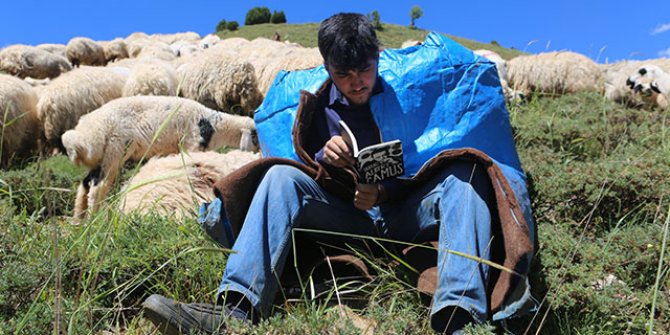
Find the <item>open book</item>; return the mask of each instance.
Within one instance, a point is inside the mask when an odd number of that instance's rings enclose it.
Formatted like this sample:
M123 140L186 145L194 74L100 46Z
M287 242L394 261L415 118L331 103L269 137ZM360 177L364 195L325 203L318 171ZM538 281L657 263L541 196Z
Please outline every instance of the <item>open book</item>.
M378 183L388 178L404 175L404 165L402 145L401 140L395 140L372 145L364 148L359 148L355 137L350 129L344 121L340 120L340 131L343 139L352 151L354 158L356 162L354 167L359 177L361 183L371 184Z

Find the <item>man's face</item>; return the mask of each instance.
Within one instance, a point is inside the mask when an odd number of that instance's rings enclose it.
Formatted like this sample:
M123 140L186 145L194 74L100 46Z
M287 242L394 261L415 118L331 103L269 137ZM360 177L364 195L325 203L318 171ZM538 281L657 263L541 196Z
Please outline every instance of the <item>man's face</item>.
M355 105L360 105L368 103L374 86L376 82L378 59L370 59L364 68L353 70L339 70L336 68L327 64L326 67L334 83L338 89L347 99L350 104Z

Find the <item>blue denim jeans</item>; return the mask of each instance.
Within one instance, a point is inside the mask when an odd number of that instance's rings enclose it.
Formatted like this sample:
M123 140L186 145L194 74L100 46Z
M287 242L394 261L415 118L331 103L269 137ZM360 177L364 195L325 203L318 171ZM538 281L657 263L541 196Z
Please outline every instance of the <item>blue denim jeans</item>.
M292 242L292 228L303 228L381 237L408 242L420 242L438 239L438 281L431 309L431 317L448 306L458 306L469 312L477 322L484 322L487 318L487 295L488 265L446 251L452 250L490 260L492 188L483 167L472 162L456 161L420 187L415 188L400 200L386 203L366 211L357 209L349 202L326 192L311 178L293 167L278 165L269 169L260 184L251 204L242 229L233 247L234 252L229 257L217 295L232 291L243 294L261 315L267 316L278 289L278 279L283 271Z

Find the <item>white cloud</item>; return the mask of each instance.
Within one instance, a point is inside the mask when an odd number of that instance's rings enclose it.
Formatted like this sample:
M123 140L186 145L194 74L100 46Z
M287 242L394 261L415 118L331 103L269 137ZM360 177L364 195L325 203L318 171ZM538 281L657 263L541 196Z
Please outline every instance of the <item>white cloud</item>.
M656 27L651 33L651 35L656 35L670 30L670 23L666 23Z
M658 52L659 57L663 57L670 58L670 48L667 49L663 50L662 50Z

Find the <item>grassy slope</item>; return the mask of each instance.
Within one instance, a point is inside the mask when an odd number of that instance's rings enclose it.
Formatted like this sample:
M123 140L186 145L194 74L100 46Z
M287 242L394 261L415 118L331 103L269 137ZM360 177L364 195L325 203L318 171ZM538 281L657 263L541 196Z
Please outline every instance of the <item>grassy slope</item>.
M228 31L218 33L222 38L233 37L242 37L250 40L259 37L271 38L275 32L279 33L283 41L288 40L302 45L306 47L317 47L317 38L318 24L314 23L307 23L305 24L263 24L241 27L236 31L232 32ZM429 31L418 29L411 29L406 26L402 26L393 24L383 24L384 29L377 32L380 41L383 46L393 48L398 48L405 40L424 40ZM500 54L504 59L509 59L521 54L519 50L504 48L496 44L489 44L458 37L447 35L459 43L473 50L480 49L486 49L494 51Z
M669 111L642 111L624 108L592 93L534 100L522 106L510 106L510 115L521 160L531 181L530 191L539 233L539 254L531 278L534 296L541 300L546 297L539 313L516 320L509 325L522 334L528 327L533 335L539 327L541 334L643 334L650 315L664 223L670 197ZM122 216L113 202L92 219L78 225L67 224L77 183L85 172L74 168L64 156L40 160L21 168L0 172L0 334L52 334L53 320L61 319L61 330L69 325L71 334L99 334L105 330L127 334L148 334L153 328L140 316L139 303L151 293L160 293L185 301L211 301L225 262L225 251L215 246L192 218L179 222L152 216ZM367 305L357 313L379 322L375 334L428 334L427 306L421 304L418 293L403 281L404 275L388 268L385 261L375 264L381 275L367 290ZM253 330L237 324L238 333L270 334L360 334L351 323L338 321L338 310L322 302L310 302L306 296L301 302L281 304L282 311ZM670 311L667 279L670 260L666 252L654 317L657 334L666 334L670 329ZM597 283L611 275L618 280L599 288ZM491 334L489 325L475 329L474 334Z

